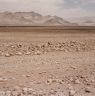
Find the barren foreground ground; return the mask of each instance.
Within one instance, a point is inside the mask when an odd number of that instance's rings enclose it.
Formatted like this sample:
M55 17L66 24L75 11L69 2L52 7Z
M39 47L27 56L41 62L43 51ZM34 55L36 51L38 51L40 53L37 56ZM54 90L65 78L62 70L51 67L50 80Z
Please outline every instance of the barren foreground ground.
M95 96L95 34L95 30L87 29L89 30L76 30L61 30L59 29L55 31L54 29L47 29L49 30L42 29L38 30L26 29L29 31L25 32L24 33L25 29L21 28L22 29L8 29L4 28L3 30L1 27L0 32L0 96Z

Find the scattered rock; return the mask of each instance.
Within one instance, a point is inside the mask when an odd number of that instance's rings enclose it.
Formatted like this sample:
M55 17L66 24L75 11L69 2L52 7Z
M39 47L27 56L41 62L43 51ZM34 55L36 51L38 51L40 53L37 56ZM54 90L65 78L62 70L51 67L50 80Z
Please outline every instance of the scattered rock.
M76 79L74 82L74 84L80 84L81 82L80 83L79 79Z
M35 92L33 88L28 88L28 94L33 94L31 93Z
M69 92L69 96L74 96L75 95L75 91L74 90L70 90Z
M35 51L34 55L41 55L42 54L41 51L37 50L38 51Z
M0 82L6 82L7 80L7 78L1 78L0 76Z
M93 84L95 82L95 78L93 77L91 77L90 80Z
M20 87L19 86L15 86L13 90L14 91L19 91L20 89Z
M24 95L30 95L35 93L33 92L35 92L33 88L24 88L23 87L22 92Z
M86 88L85 86L85 92L87 93L91 93L91 88L87 86Z
M12 44L11 48L15 48L14 44L13 46Z
M5 57L10 57L12 55L8 53L7 54L6 52Z
M28 91L28 88L23 88L22 91L23 94L26 95Z
M55 79L48 79L47 82L48 84L55 83L58 81Z
M69 88L68 86L69 90L73 90L73 86L70 85L72 84L68 84Z
M22 44L20 44L16 45L20 48L22 47Z
M34 91L32 92L33 96L38 96L37 92Z
M72 83L74 81L73 77L72 77L69 79Z
M48 79L47 82L47 84L51 84L52 83L52 79Z
M21 92L16 91L12 91L11 94L13 96L20 96Z
M34 84L42 84L40 83L42 82L38 81Z
M22 52L17 52L16 55L20 55L18 56L22 55Z
M93 49L94 45L94 44L88 46L88 44L81 42L77 41L71 42L73 41L70 41L66 42L55 42L57 43L52 42L42 43L44 44L40 43L38 45L36 44L20 44L16 43L18 44L12 44L10 47L10 44L5 45L7 44L1 44L4 46L1 46L0 52L1 56L0 54L1 57L3 53L4 54L3 57L5 54L3 52L11 53L11 51L13 56L16 55L21 55L26 54L24 55L29 55L32 53L29 51L33 51L34 53L34 55L42 55L40 54L45 53L53 51L59 51L70 52L68 51L72 52L87 51L89 51ZM10 54L6 54L6 57L10 57ZM21 51L16 53L15 54L16 51ZM74 67L73 69L75 69Z
M0 91L0 96L5 96L6 94L6 92L4 91Z
M27 78L32 76L30 75L26 75Z
M49 93L49 96L55 96L57 92L57 91L53 89L51 89Z
M30 55L32 53L30 52L26 52L25 55Z
M70 84L68 84L69 88L68 86L69 90L69 96L74 96L75 94L75 92L73 86Z
M4 96L11 96L12 92L10 91L6 91L6 95ZM1 95L0 94L0 96L1 96Z
M55 83L63 84L64 82L62 80L58 79L48 79L47 82L48 84Z

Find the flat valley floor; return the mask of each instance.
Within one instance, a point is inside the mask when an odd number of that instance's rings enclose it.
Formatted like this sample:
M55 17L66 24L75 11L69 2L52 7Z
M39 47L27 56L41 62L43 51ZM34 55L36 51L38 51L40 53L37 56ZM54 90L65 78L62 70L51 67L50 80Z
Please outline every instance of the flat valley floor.
M0 27L0 96L95 96L95 28L89 27L83 28L85 27L69 28L67 26L65 30L64 27L54 27L50 28L42 27Z

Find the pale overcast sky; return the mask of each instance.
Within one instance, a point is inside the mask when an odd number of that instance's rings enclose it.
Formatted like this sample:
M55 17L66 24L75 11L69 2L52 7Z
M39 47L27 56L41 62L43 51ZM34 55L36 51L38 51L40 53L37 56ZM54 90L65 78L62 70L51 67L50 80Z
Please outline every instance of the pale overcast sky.
M47 15L47 14L50 15L57 15L65 18L68 17L75 17L90 16L95 16L95 0L0 0L0 11L32 11L39 12L39 13Z

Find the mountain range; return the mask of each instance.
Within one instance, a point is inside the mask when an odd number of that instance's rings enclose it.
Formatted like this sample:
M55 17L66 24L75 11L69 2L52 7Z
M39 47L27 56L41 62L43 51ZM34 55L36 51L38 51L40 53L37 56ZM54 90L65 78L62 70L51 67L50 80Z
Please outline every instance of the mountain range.
M62 17L48 15L44 16L40 14L33 11L31 12L10 12L6 11L8 12L0 12L0 26L95 26L95 17L88 17L88 16L77 18L69 19L71 18L66 19L60 18Z
M31 12L1 12L0 15L0 26L73 26L78 25L76 23L72 23L63 19L63 18L56 16L52 16L50 15L44 16L40 14L33 11Z

